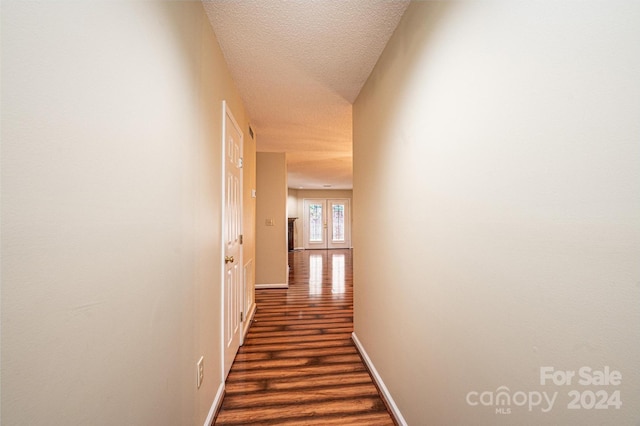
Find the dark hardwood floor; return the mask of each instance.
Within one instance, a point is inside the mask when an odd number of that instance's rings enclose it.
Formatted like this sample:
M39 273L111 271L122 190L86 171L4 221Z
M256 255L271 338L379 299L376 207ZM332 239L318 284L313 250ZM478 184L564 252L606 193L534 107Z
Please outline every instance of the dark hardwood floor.
M351 250L307 250L288 253L291 267L289 289L256 290L257 311L244 345L240 349L227 379L225 396L215 425L390 425L394 424L378 392L351 339L353 328L353 291Z

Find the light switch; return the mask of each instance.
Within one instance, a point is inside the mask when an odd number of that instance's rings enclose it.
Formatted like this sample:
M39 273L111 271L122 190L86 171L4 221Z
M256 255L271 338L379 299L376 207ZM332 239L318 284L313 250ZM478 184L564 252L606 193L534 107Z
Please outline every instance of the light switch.
M274 226L274 220L270 218L265 220L265 225L268 226Z

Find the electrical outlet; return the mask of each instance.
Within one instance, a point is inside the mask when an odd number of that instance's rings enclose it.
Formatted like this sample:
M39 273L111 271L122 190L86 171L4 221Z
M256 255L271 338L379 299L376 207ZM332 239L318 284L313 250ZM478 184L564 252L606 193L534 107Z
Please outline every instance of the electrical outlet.
M205 357L201 356L197 363L197 380L196 384L198 389L200 388L203 381L204 375L204 358Z

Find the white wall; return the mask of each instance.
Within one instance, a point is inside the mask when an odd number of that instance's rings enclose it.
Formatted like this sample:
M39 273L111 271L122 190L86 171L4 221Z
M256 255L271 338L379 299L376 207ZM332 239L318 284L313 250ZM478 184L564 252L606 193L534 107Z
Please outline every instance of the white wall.
M640 160L640 2L562 1L555 2L464 1L412 3L354 105L354 246L355 331L409 425L637 424L640 419ZM510 415L495 414L496 406L469 406L465 400L469 392L495 391L502 385L511 391L559 392L551 412L510 405ZM574 371L582 367L619 369L623 379L619 386L539 385L542 366ZM570 390L621 392L622 408L568 410Z
M256 156L256 173L257 191L256 214L256 286L282 286L288 284L287 209L287 176L286 157L284 153L276 153L258 152ZM271 220L272 225L267 225L266 220Z
M200 2L50 2L2 1L2 423L8 425L203 425L221 381L220 308L220 197L221 103L224 98L245 130L245 113ZM200 355L205 356L205 378L200 391L195 386L195 364Z

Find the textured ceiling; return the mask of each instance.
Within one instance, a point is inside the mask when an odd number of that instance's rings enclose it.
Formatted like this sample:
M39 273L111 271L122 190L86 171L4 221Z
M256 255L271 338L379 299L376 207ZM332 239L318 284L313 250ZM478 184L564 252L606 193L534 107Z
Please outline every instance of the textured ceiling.
M287 152L287 159L289 187L310 189L319 188L347 189L352 187L352 105L408 4L406 0L204 0L204 5L225 57L244 102L256 134L257 148L259 152Z

